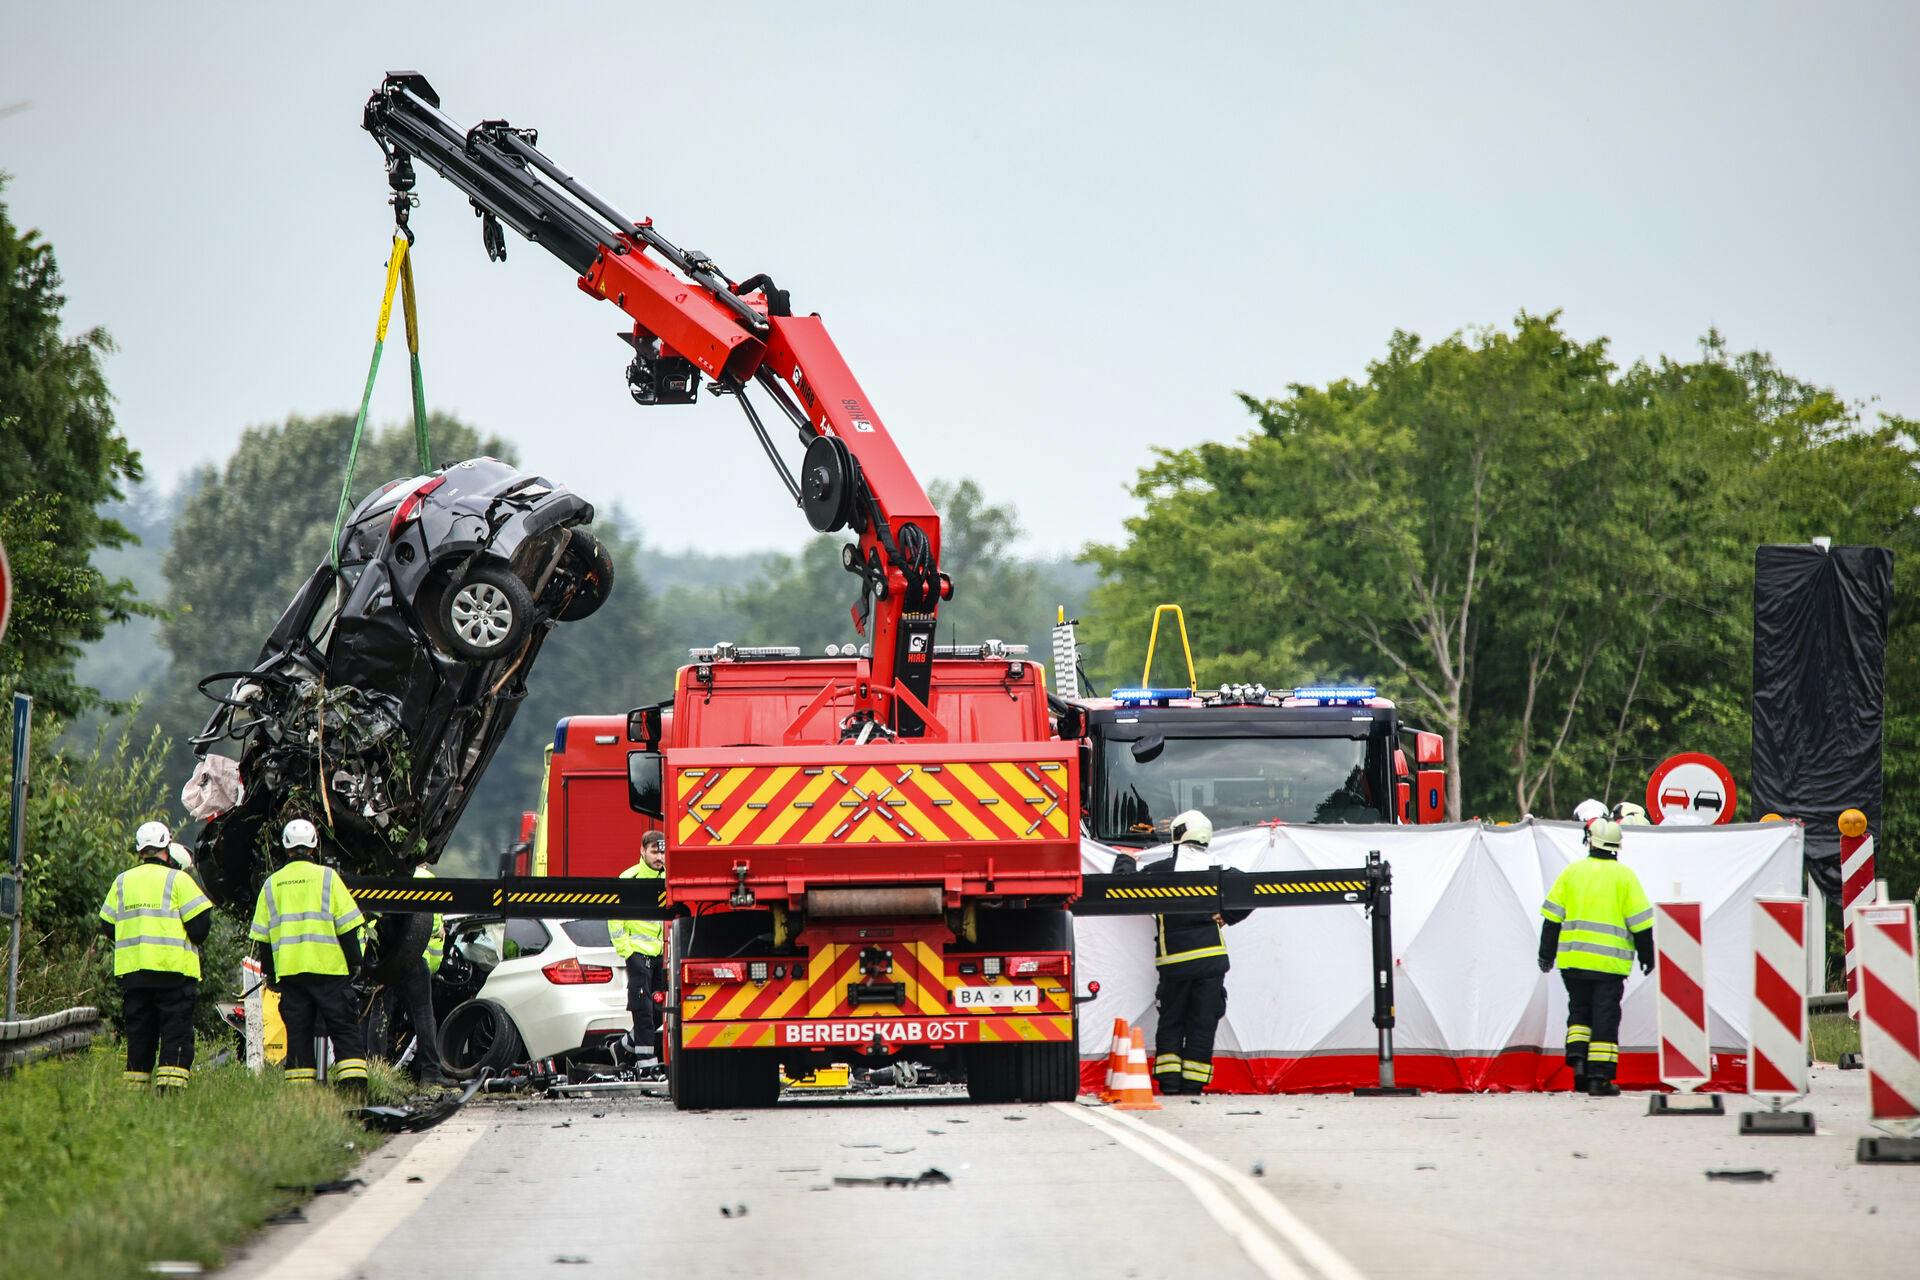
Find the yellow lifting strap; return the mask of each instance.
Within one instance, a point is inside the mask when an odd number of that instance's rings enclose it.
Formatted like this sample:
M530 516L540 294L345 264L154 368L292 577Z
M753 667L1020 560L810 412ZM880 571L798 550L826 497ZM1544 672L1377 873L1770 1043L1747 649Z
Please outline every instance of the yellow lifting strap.
M1151 687L1151 674L1158 633L1162 616L1169 611L1173 614L1177 624L1188 676L1188 690L1194 690L1198 688L1190 645L1181 606L1174 604L1161 604L1156 607L1153 615L1149 641L1141 682L1142 687Z
M388 264L377 324L374 347L352 438L329 552L335 568L339 567L339 542L351 500L354 475L389 325L396 288L400 293L410 361L410 375L417 460L422 473L433 470L419 354L417 306L408 235L396 231Z

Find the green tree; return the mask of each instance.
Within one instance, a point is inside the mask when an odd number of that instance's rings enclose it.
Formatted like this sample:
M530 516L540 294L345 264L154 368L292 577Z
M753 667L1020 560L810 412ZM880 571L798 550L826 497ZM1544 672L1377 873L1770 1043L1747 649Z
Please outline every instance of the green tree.
M100 514L100 505L121 496L121 485L141 476L140 458L115 427L102 361L114 348L106 331L96 328L66 338L59 330L64 301L54 250L33 231L17 229L0 200L0 539L9 547L17 595L14 615L0 653L0 683L30 689L44 711L69 717L99 700L72 675L85 643L101 638L108 623L126 619L141 610L129 581L109 581L90 563L95 550L127 544L133 537L123 525Z
M1580 797L1635 798L1655 761L1682 748L1712 751L1744 776L1749 761L1753 554L1760 542L1801 542L1815 535L1894 547L1898 587L1889 645L1887 843L1920 835L1920 806L1910 782L1920 777L1920 614L1905 587L1920 525L1913 424L1889 417L1870 424L1831 391L1790 377L1763 353L1733 353L1711 333L1696 360L1613 366L1604 341L1574 342L1554 316L1520 316L1511 330L1458 335L1430 347L1399 333L1364 381L1292 389L1280 400L1245 398L1257 427L1243 442L1161 452L1135 486L1144 507L1121 544L1088 548L1102 576L1088 638L1114 672L1116 643L1160 600L1184 601L1202 650L1201 679L1372 679L1449 739L1453 814L1565 813ZM1911 885L1920 861L1892 847L1896 881Z

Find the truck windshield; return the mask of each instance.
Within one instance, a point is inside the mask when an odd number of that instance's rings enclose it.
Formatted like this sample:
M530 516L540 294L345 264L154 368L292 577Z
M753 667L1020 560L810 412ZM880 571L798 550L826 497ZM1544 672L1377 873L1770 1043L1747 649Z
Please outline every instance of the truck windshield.
M1344 738L1167 738L1160 755L1144 763L1134 758L1132 741L1106 741L1099 785L1090 814L1096 840L1165 841L1170 818L1195 807L1205 812L1217 830L1274 821L1293 823L1378 823L1386 819L1374 799L1366 768L1367 741Z

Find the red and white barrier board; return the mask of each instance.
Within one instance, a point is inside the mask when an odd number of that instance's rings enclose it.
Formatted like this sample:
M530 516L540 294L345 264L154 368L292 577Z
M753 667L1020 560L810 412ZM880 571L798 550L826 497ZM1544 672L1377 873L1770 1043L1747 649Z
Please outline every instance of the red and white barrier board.
M1807 899L1803 897L1763 897L1755 900L1753 927L1753 995L1748 1062L1748 1093L1789 1102L1809 1092L1806 1001L1800 990L1807 963Z
M1913 903L1878 903L1858 909L1856 917L1862 1019L1861 1028L1872 1124L1898 1136L1911 1137L1920 1131L1920 982L1916 972L1915 909Z
M1658 1056L1660 1080L1680 1092L1691 1092L1710 1079L1712 1057L1707 1025L1703 908L1699 902L1664 902L1655 904L1654 933L1656 956Z
M1841 836L1843 925L1844 929L1844 973L1849 1016L1858 1021L1861 1015L1860 999L1857 980L1857 953L1854 917L1857 909L1872 903L1875 898L1875 854L1873 837L1869 834L1852 835Z

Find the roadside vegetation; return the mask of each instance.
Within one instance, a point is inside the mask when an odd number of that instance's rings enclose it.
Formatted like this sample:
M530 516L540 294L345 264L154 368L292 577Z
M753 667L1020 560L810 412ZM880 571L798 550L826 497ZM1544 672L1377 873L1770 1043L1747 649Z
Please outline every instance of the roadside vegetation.
M103 1043L86 1054L34 1064L0 1083L0 1221L5 1223L5 1247L0 1249L0 1280L56 1280L144 1276L151 1261L192 1261L213 1269L227 1247L245 1238L269 1216L304 1201L313 1184L340 1178L381 1141L346 1114L342 1101L328 1090L294 1091L282 1086L277 1070L258 1077L237 1063L197 1070L183 1097L165 1100L121 1085L121 1047Z
M1815 1061L1829 1064L1835 1063L1842 1054L1861 1052L1861 1041L1858 1025L1844 1012L1817 1013L1811 1017L1809 1026L1811 1054Z
M1567 816L1582 798L1638 799L1656 762L1682 749L1714 753L1743 781L1738 819L1760 818L1749 789L1754 556L1760 543L1805 543L1815 536L1894 549L1896 582L1888 642L1880 873L1906 898L1920 880L1920 491L1915 422L1877 413L1710 332L1693 358L1617 364L1606 338L1570 335L1558 314L1520 314L1510 326L1452 334L1435 343L1397 332L1362 378L1241 397L1250 419L1242 440L1164 451L1140 472L1124 542L1088 548L1102 576L1085 634L1111 676L1138 659L1140 624L1158 600L1184 601L1203 686L1228 680L1376 682L1424 725L1448 736L1453 817Z

